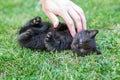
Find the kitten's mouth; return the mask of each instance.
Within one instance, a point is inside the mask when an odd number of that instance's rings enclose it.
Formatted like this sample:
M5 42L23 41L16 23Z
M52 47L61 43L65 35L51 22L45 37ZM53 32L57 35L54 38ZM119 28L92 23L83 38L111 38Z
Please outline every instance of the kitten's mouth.
M81 54L82 53L85 53L87 51L84 49L80 49Z
M71 46L74 51L75 49L75 52L82 53L86 53L86 50L77 45L73 45Z

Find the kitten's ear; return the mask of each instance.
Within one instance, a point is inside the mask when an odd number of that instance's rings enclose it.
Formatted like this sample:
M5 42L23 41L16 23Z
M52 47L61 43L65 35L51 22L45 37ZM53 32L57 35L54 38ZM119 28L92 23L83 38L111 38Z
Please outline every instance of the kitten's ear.
M99 31L97 30L90 30L90 37L93 38L94 38Z

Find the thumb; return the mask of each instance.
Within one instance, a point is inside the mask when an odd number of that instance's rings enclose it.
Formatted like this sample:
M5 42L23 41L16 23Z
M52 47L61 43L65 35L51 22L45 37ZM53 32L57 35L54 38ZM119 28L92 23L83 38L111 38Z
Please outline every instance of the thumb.
M59 21L56 15L52 13L47 13L47 16L51 19L52 23L54 26L55 29L58 25L59 23Z

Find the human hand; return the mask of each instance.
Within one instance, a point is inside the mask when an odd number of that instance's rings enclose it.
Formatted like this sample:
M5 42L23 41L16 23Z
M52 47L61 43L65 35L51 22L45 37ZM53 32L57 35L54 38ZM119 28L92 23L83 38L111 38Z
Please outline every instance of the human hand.
M77 32L81 30L85 30L86 28L86 21L85 16L83 10L71 1L69 0L41 0L43 10L45 13L51 20L55 28L58 26L59 22L58 18L56 17L59 16L64 20L67 25L70 32L73 37L74 37L76 33L75 26L76 23ZM75 21L75 24L74 23Z

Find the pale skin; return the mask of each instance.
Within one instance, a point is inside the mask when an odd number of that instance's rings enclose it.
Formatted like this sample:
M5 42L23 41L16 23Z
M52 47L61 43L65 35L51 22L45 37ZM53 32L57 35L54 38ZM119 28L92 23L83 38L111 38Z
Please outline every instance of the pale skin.
M73 37L74 37L76 33L78 32L82 30L85 30L86 28L86 19L83 11L82 8L81 8L72 2L73 1L67 0L41 0L43 10L45 13L49 18L52 22L54 26L55 29L58 25L59 24L59 20L57 16L60 16L64 21L67 25L70 32ZM75 27L77 28L77 32L76 31L75 28Z

